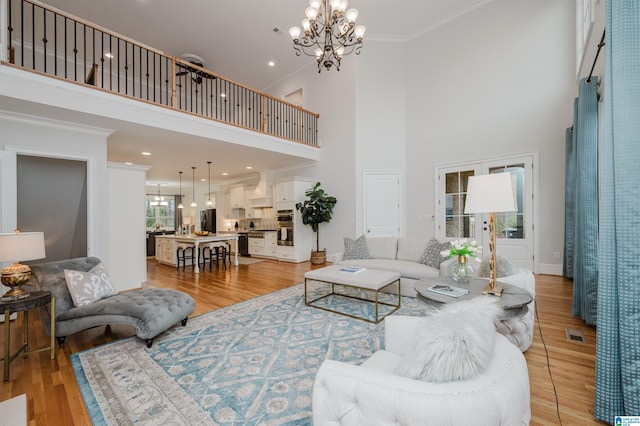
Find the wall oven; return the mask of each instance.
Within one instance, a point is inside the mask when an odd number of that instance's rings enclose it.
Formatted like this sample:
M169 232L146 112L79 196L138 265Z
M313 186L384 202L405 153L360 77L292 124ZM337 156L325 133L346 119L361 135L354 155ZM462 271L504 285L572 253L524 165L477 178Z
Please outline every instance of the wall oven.
M294 246L294 229L293 210L278 210L276 215L277 223L277 244L283 246Z

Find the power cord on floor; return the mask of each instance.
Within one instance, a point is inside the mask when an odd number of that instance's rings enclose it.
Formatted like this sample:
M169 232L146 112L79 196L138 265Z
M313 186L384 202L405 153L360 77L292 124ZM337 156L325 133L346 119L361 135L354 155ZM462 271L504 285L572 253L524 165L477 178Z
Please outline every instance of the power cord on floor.
M548 373L552 384L555 398L557 415L560 426L562 426L562 422L560 414L558 394L557 393L556 387L552 376L548 351L543 336L538 314L537 303L535 303L535 318L538 326L540 338L543 345L546 357Z

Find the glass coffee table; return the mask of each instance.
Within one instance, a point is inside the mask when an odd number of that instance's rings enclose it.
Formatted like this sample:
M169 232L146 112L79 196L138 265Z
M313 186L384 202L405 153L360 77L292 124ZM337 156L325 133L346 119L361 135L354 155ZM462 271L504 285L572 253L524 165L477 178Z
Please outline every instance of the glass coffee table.
M533 300L533 296L527 291L517 286L498 281L498 284L504 288L501 296L486 295L482 293L489 279L473 278L466 283L459 283L455 281L450 277L427 277L419 280L414 286L414 288L418 294L418 299L428 304L436 306L445 303L452 303L479 297L490 297L498 299L503 309L504 313L500 317L501 320L520 317L527 313L528 309L527 305ZM438 284L447 286L451 286L469 290L468 294L458 297L452 297L427 290L431 287Z

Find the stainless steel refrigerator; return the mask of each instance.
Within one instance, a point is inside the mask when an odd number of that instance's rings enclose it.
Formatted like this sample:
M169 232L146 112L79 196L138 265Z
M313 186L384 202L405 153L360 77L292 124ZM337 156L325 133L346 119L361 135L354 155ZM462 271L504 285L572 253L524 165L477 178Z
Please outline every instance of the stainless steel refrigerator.
M204 231L208 231L212 233L216 233L216 209L208 209L200 212L200 229Z

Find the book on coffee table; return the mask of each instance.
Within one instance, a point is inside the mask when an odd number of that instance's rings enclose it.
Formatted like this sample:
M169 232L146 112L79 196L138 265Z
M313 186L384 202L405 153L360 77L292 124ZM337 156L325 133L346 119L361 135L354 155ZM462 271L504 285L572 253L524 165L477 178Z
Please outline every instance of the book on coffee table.
M435 293L444 295L452 297L460 297L465 295L469 293L469 289L466 289L445 284L437 284L428 288L428 291Z
M362 272L367 269L363 267L347 266L346 266L341 268L340 268L339 272L349 274L354 274Z

